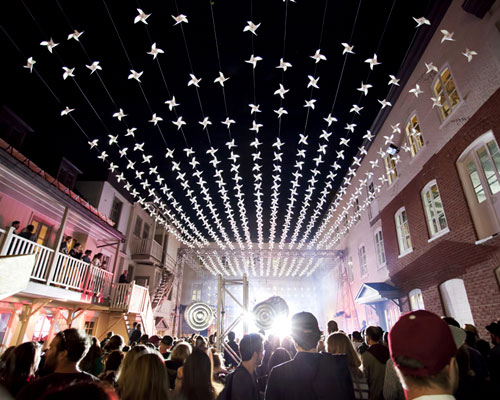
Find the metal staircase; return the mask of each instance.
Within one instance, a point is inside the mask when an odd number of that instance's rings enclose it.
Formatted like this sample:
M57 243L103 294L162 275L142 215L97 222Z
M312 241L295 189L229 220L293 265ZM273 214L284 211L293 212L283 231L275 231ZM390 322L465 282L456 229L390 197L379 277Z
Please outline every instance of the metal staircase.
M152 307L155 313L157 311L164 299L168 298L169 295L173 287L175 278L175 273L177 265L173 258L167 255L165 261L165 265L163 269L159 284L154 292L152 296Z

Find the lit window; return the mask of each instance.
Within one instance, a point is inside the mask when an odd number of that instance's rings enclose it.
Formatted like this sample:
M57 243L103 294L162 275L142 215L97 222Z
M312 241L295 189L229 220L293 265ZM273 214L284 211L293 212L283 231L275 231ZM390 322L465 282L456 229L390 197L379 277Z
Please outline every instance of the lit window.
M394 158L389 154L388 154L384 157L384 161L386 172L387 177L389 185L391 185L397 177L398 175Z
M406 211L403 207L396 213L395 218L397 232L400 255L404 255L412 251L412 246L409 228Z
M414 289L409 292L408 298L409 296L410 310L412 311L421 310L425 310L422 293L420 289Z
M382 230L380 228L375 234L374 238L375 240L375 245L377 260L377 265L380 266L384 266L386 263L386 258L384 246Z
M422 192L422 198L424 205L429 230L431 237L443 232L448 228L447 222L438 188L435 180L428 183Z
M453 80L449 69L445 68L438 76L433 88L434 94L439 101L442 107L438 107L440 111L442 119L446 119L451 112L456 106L460 101L460 99Z
M367 269L366 252L365 246L361 246L358 251L359 256L360 274L362 276L366 275L368 273Z
M50 236L52 229L52 227L36 219L33 219L30 224L34 226L34 230L33 232L35 239L36 243L43 245L47 245L49 241Z
M201 297L202 285L200 284L193 284L192 299L192 301L201 301Z
M419 122L416 115L413 115L410 119L406 127L406 134L410 149L412 159L420 150L424 146L424 142L420 127Z

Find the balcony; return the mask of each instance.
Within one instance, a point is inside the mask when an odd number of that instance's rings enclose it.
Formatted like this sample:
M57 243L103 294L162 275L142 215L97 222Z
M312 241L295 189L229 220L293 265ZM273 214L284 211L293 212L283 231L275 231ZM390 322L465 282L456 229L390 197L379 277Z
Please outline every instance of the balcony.
M131 244L131 255L133 260L154 263L161 263L163 250L162 246L153 239L145 239L133 238Z
M57 252L52 249L9 232L3 232L0 242L4 241L0 249L0 256L15 256L34 255L34 262L29 271L29 285L23 292L30 294L39 295L96 304L108 305L110 300L113 274L107 271L61 253ZM12 271L13 274L18 273L25 274L21 271ZM19 276L23 280L26 276Z
M118 283L113 285L110 307L110 311L115 311L127 313L131 313L140 315L145 333L152 335L155 331L152 307L148 288L137 285L134 281L130 283Z

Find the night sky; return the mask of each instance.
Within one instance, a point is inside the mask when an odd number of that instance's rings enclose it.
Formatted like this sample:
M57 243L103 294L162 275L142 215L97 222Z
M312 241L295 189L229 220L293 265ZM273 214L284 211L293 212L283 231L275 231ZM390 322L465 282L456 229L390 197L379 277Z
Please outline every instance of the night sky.
M327 128L331 135L317 176L318 182L306 214L311 215L336 156L341 136L351 139L345 150L345 160L336 160L341 166L329 195L330 201L342 182L343 176L381 108L379 101L389 95L389 74L397 75L419 30L432 29L426 25L417 29L413 17L428 16L433 1L381 0L347 1L299 0L295 3L280 0L154 1L49 0L43 1L11 0L2 5L0 41L2 52L1 104L5 104L35 130L20 150L40 165L55 169L62 156L70 160L90 179L106 175L107 165L96 158L100 153L89 149L88 140L99 139L99 150L109 153L109 160L120 166L130 183L142 190L133 172L125 169L127 162L119 157L117 145L108 146L108 135L119 135L118 143L147 175L150 165L141 163L142 153L133 150L135 139L125 136L127 128L136 127L135 141L144 144L144 154L153 156L151 160L201 232L205 232L172 170L171 160L165 159L166 147L175 148L175 157L209 219L210 217L183 148L192 147L226 231L232 237L230 225L226 218L207 150L212 146L219 149L217 153L236 221L240 224L226 142L233 138L237 147L245 202L252 240L257 240L254 199L253 142L252 120L263 125L257 136L261 143L264 241L268 241L273 167L273 144L278 136L284 142L276 237L275 242L279 240L289 198L300 134L308 135L307 151L287 241L291 237L318 152L319 137L328 124L323 119L330 113L339 120ZM147 26L141 22L134 24L138 7L150 15ZM148 53L154 41L165 52L154 59ZM255 34L242 31L248 21L261 24ZM202 79L198 90L188 84L190 72ZM307 88L308 75L319 77L319 89ZM63 66L74 68L75 79L63 80ZM51 38L58 44L51 53L39 43ZM127 79L131 69L143 73L140 83ZM251 54L262 57L255 70L246 62ZM380 64L371 71L365 60L372 57L376 53ZM284 72L276 67L282 57L294 66ZM174 26L173 16L185 14L190 22ZM99 60L102 70L92 74L85 66ZM223 89L214 81L220 71L228 78ZM288 91L283 99L273 94L281 82ZM355 54L343 55L342 41L353 45ZM311 58L318 48L328 59L317 63ZM33 74L23 67L30 56L36 60ZM165 102L173 96L180 105L170 112ZM111 116L120 108L128 115L121 122ZM66 39L74 29L84 32L77 41ZM365 97L358 89L362 83L374 85ZM221 122L228 116L236 121L229 131ZM180 132L173 123L180 115L186 123ZM164 119L156 127L149 121L154 113ZM199 122L207 116L212 123L205 132ZM304 107L305 100L317 99L314 110ZM260 105L260 113L250 115L250 103ZM279 120L275 112L280 106L289 112ZM75 109L69 117L59 115L66 106ZM359 115L349 112L354 103L363 108ZM352 122L357 125L353 134L343 128ZM218 53L214 34L214 24L217 32ZM309 222L307 216L300 232Z

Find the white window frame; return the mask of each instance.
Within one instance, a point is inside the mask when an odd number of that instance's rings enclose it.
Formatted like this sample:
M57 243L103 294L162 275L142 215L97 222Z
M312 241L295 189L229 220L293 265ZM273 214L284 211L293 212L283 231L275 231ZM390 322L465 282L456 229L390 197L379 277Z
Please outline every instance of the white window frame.
M368 275L368 269L366 251L366 247L364 243L362 243L358 248L358 258L359 262L360 276L364 277Z
M200 283L193 283L192 290L192 302L201 301L202 291L202 286L204 286Z
M398 241L399 251L400 253L399 258L400 258L412 252L413 250L411 238L411 234L409 229L409 225L408 218L405 207L401 207L395 214L394 219L395 217L395 222ZM402 236L403 232L402 231L402 227L399 222L400 218L399 217L404 213L406 216L406 222L410 246L407 249L404 245L406 237L406 234L404 239Z
M431 194L431 204L429 205L426 197L427 193L431 190L433 186L436 186L438 194L442 205L442 200L436 180L434 179L425 185L421 192L421 197L425 215L426 215L428 230L430 237L429 241L431 241L446 234L450 232L443 204L443 214L446 225L446 227L440 229L435 231L434 226L435 219L438 223L440 218L437 218L437 210L434 203L434 200ZM434 214L434 218L431 217L431 210ZM439 225L437 222L435 226Z
M431 89L433 96L437 96L437 93L435 91L435 86L438 81L440 81L443 90L444 100L450 108L450 113L446 116L444 116L441 107L437 107L438 114L440 119L443 123L448 120L448 119L459 106L462 102L462 97L459 92L457 84L452 71L448 64L445 64L440 70L436 77L432 83ZM447 68L449 72L452 80L457 94L459 99L458 103L451 107L451 102L448 94L445 89L443 84L442 75Z
M416 112L412 112L405 125L405 132L407 141L410 148L410 155L413 160L420 152L425 145L425 141L423 137L420 121ZM416 134L408 131L408 126L411 126L413 130L413 124L412 119L416 118L419 128L418 132L422 143L419 142Z
M383 158L384 165L388 186L390 186L395 182L399 175L397 170L397 166L392 155L388 154L386 154Z
M387 262L385 251L383 235L382 228L378 228L374 233L374 241L376 256L377 264L378 268L381 268L386 266ZM380 234L381 240L377 242L377 235Z
M423 299L423 295L421 289L416 288L411 290L408 294L408 298L410 309L410 311L425 310L425 305ZM414 299L413 301L411 300Z

